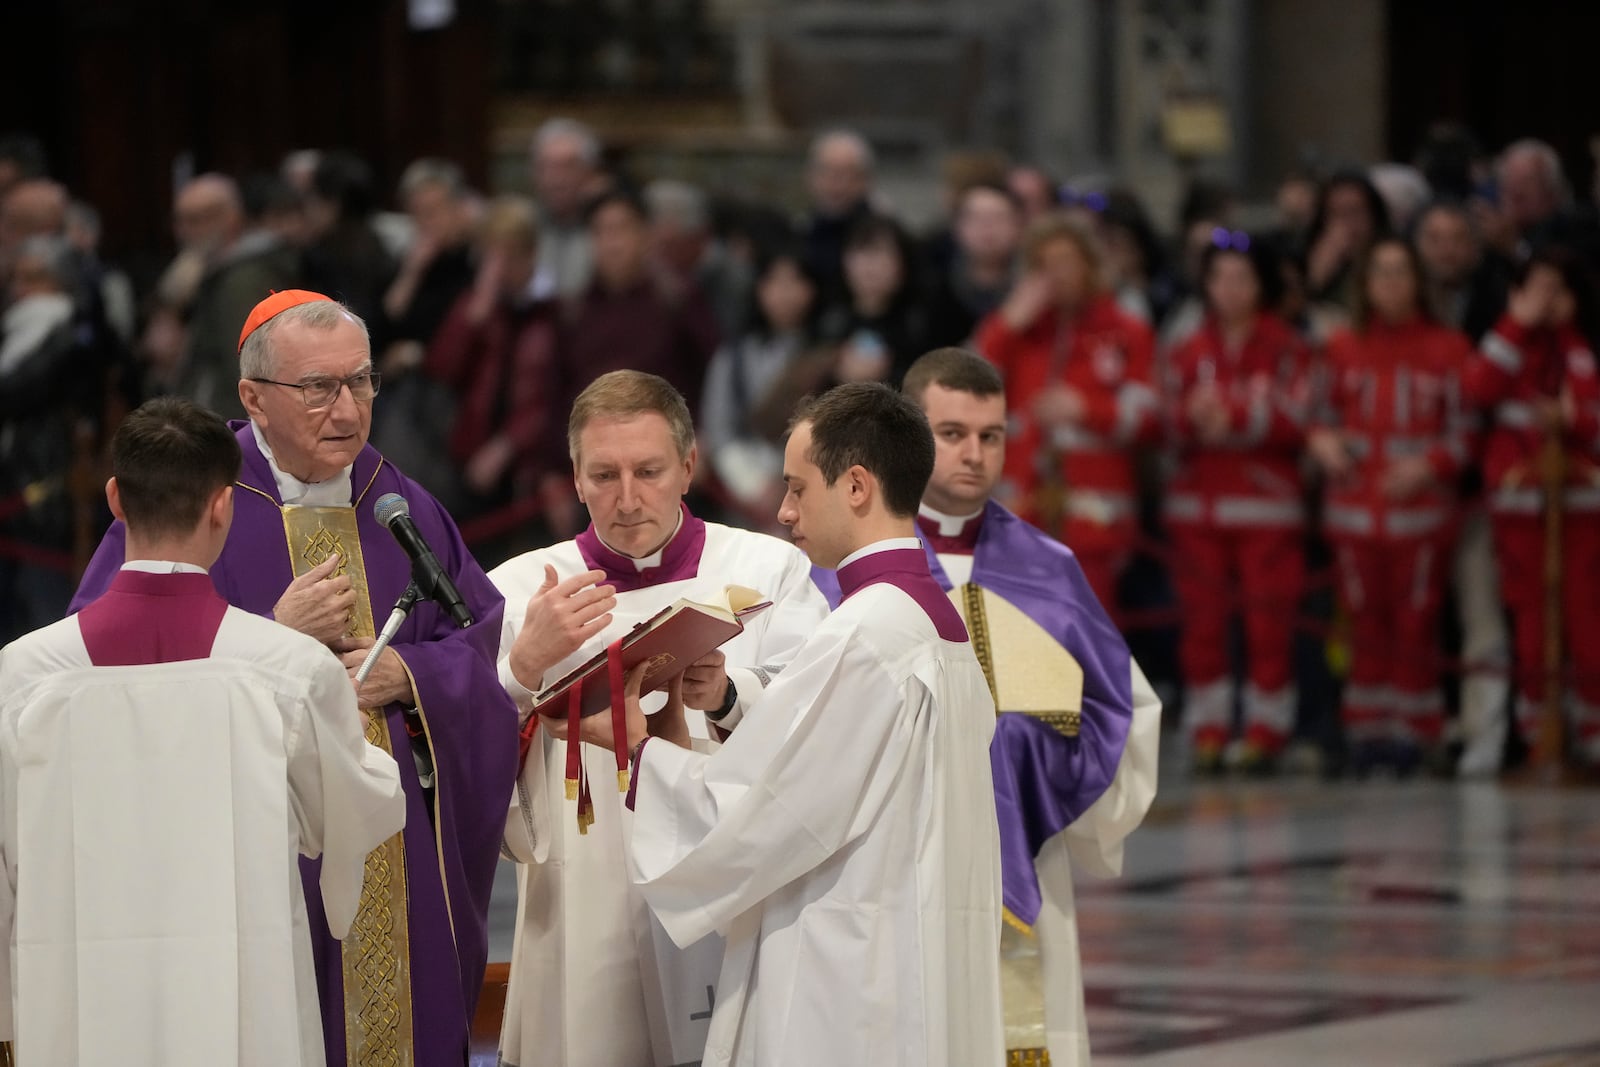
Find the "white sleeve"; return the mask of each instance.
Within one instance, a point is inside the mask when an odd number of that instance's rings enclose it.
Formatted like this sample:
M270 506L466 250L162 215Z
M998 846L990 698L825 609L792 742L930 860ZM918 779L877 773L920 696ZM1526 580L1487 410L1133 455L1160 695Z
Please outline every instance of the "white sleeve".
M348 931L359 902L367 854L405 825L406 805L396 760L364 739L355 696L346 674L335 658L319 656L306 690L293 712L289 767L291 795L300 824L303 853L322 857L321 890L330 933L341 940Z
M1112 781L1095 803L1061 832L1075 868L1100 877L1114 877L1121 874L1124 838L1141 824L1155 796L1157 783L1161 704L1136 661L1131 660L1133 709L1127 740Z
M553 821L550 809L548 770L552 747L559 744L541 724L534 735L525 762L518 775L512 792L502 844L502 857L517 863L542 863L548 856Z
M727 672L738 693L734 706L724 718L715 724L724 730L732 730L742 719L746 710L779 675L829 613L827 602L812 580L809 560L798 549L789 553L776 590L770 595L774 605L756 621L761 627L756 662L729 666Z
M512 698L522 714L531 710L535 693L520 682L511 670L509 659L512 646L522 626L530 597L521 594L511 569L522 564L521 558L508 561L489 573L488 577L505 598L502 620L502 630L497 657L497 667L500 684Z
M819 648L820 637L775 681L742 729L710 756L658 741L646 745L639 761L629 855L634 879L674 942L684 947L713 931L725 931L733 919L786 884L817 867L870 828L910 754L925 743L930 724L927 692L913 681L903 691L853 631L841 631Z

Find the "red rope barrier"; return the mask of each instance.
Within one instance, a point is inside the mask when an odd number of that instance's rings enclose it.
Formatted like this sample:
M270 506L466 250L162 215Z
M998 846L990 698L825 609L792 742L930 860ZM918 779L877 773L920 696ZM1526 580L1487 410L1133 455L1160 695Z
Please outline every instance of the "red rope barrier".
M42 547L8 538L0 538L0 559L11 559L24 564L72 575L76 573L75 561L71 553Z

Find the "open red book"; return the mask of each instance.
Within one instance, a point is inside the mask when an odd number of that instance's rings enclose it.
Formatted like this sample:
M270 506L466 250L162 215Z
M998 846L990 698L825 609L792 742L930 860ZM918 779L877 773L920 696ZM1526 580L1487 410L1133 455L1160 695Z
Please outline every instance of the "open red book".
M636 626L620 640L624 673L642 662L650 663L641 685L641 694L662 688L694 662L743 631L745 621L772 606L759 592L733 584L724 588L718 603L697 603L682 598ZM568 713L569 690L581 684L581 718L611 708L607 653L604 649L535 696L535 713L564 718Z

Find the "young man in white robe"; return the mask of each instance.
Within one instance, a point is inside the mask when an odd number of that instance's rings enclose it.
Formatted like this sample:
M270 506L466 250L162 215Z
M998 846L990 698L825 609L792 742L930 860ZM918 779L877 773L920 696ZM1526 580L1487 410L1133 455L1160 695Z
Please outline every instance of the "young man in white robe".
M994 725L993 701L958 614L933 579L913 529L916 509L933 464L933 442L925 419L910 401L878 383L840 386L801 408L785 451L786 494L778 516L816 565L837 569L844 599L755 703L726 743L710 754L693 749L671 689L665 712L647 721L634 695L627 702L627 737L616 738L608 715L582 720L585 740L628 747L631 770L629 854L636 883L672 938L686 945L715 930L725 935L726 951L703 1064L780 1067L838 1064L913 1067L973 1067L1004 1062L999 983L1000 861L988 748ZM641 671L627 680L636 695Z
M918 531L940 585L949 590L970 582L1007 599L1067 652L1081 674L1079 722L1069 737L1002 704L993 762L1002 820L1002 840L1017 847L1003 849L1008 925L1007 952L1026 957L1035 948L1042 977L1043 1019L1032 1018L1023 1004L1007 1005L1013 1055L1036 1048L1042 1035L1053 1067L1088 1067L1089 1049L1071 870L1112 878L1121 872L1124 839L1141 823L1156 793L1161 706L1122 637L1094 595L1069 548L1021 520L992 498L1005 463L1006 404L1003 381L991 363L968 351L947 347L924 355L907 370L902 390L923 408L935 436L936 462L919 510ZM1046 666L1036 661L1022 665L1037 682ZM1074 682L1064 676L1055 682L1065 701Z
M406 807L394 759L365 741L354 689L339 660L314 639L227 605L207 575L227 540L241 452L223 421L183 400L161 398L130 414L116 433L107 495L112 512L127 525L127 560L105 594L65 620L23 637L0 653L0 1039L14 1039L18 1063L95 1065L322 1065L325 1051L298 856L322 856L320 891L331 934L343 938L357 910L366 853L403 826Z
M781 539L699 520L682 503L697 465L694 432L685 400L666 380L638 371L615 371L596 380L577 399L568 424L577 492L590 511L592 524L576 539L510 559L488 575L507 599L500 657L501 681L527 716L535 693L677 599L711 602L730 584L752 587L774 603L737 636L689 670L685 693L698 736L706 738L708 718L724 737L828 613L803 553ZM523 1067L665 1067L698 1061L705 1044L723 945L714 935L679 950L651 918L640 894L630 885L624 852L626 822L612 753L585 745L581 758L591 781L594 821L582 834L563 785L568 745L529 722L530 746L507 821L506 853L520 864L518 917L501 1043L502 1062ZM654 711L665 699L657 694L645 699Z

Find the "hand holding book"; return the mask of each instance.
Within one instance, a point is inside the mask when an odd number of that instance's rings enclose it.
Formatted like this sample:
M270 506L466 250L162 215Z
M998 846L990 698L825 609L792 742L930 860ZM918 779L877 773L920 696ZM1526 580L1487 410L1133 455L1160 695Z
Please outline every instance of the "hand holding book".
M667 705L654 716L645 716L640 701L640 689L648 669L647 664L641 663L627 673L624 693L626 736L619 741L616 735L614 718L608 715L593 715L580 719L578 740L614 752L621 746L621 751L628 752L646 736L657 736L687 745L687 730L683 730L684 740L680 742L672 735L671 722L683 725L682 680L681 675L667 684ZM556 739L569 740L569 721L563 718L553 717L545 720L545 727ZM656 723L657 719L666 720L659 729Z
M740 586L726 586L719 603L696 603L683 598L636 626L619 640L624 670L631 670L642 662L650 667L641 683L641 694L660 689L742 631L747 621L772 605L757 592ZM581 686L580 715L588 718L612 706L606 650L601 651L535 696L533 709L546 717L568 715L570 689ZM696 676L691 695L706 687L707 679Z

